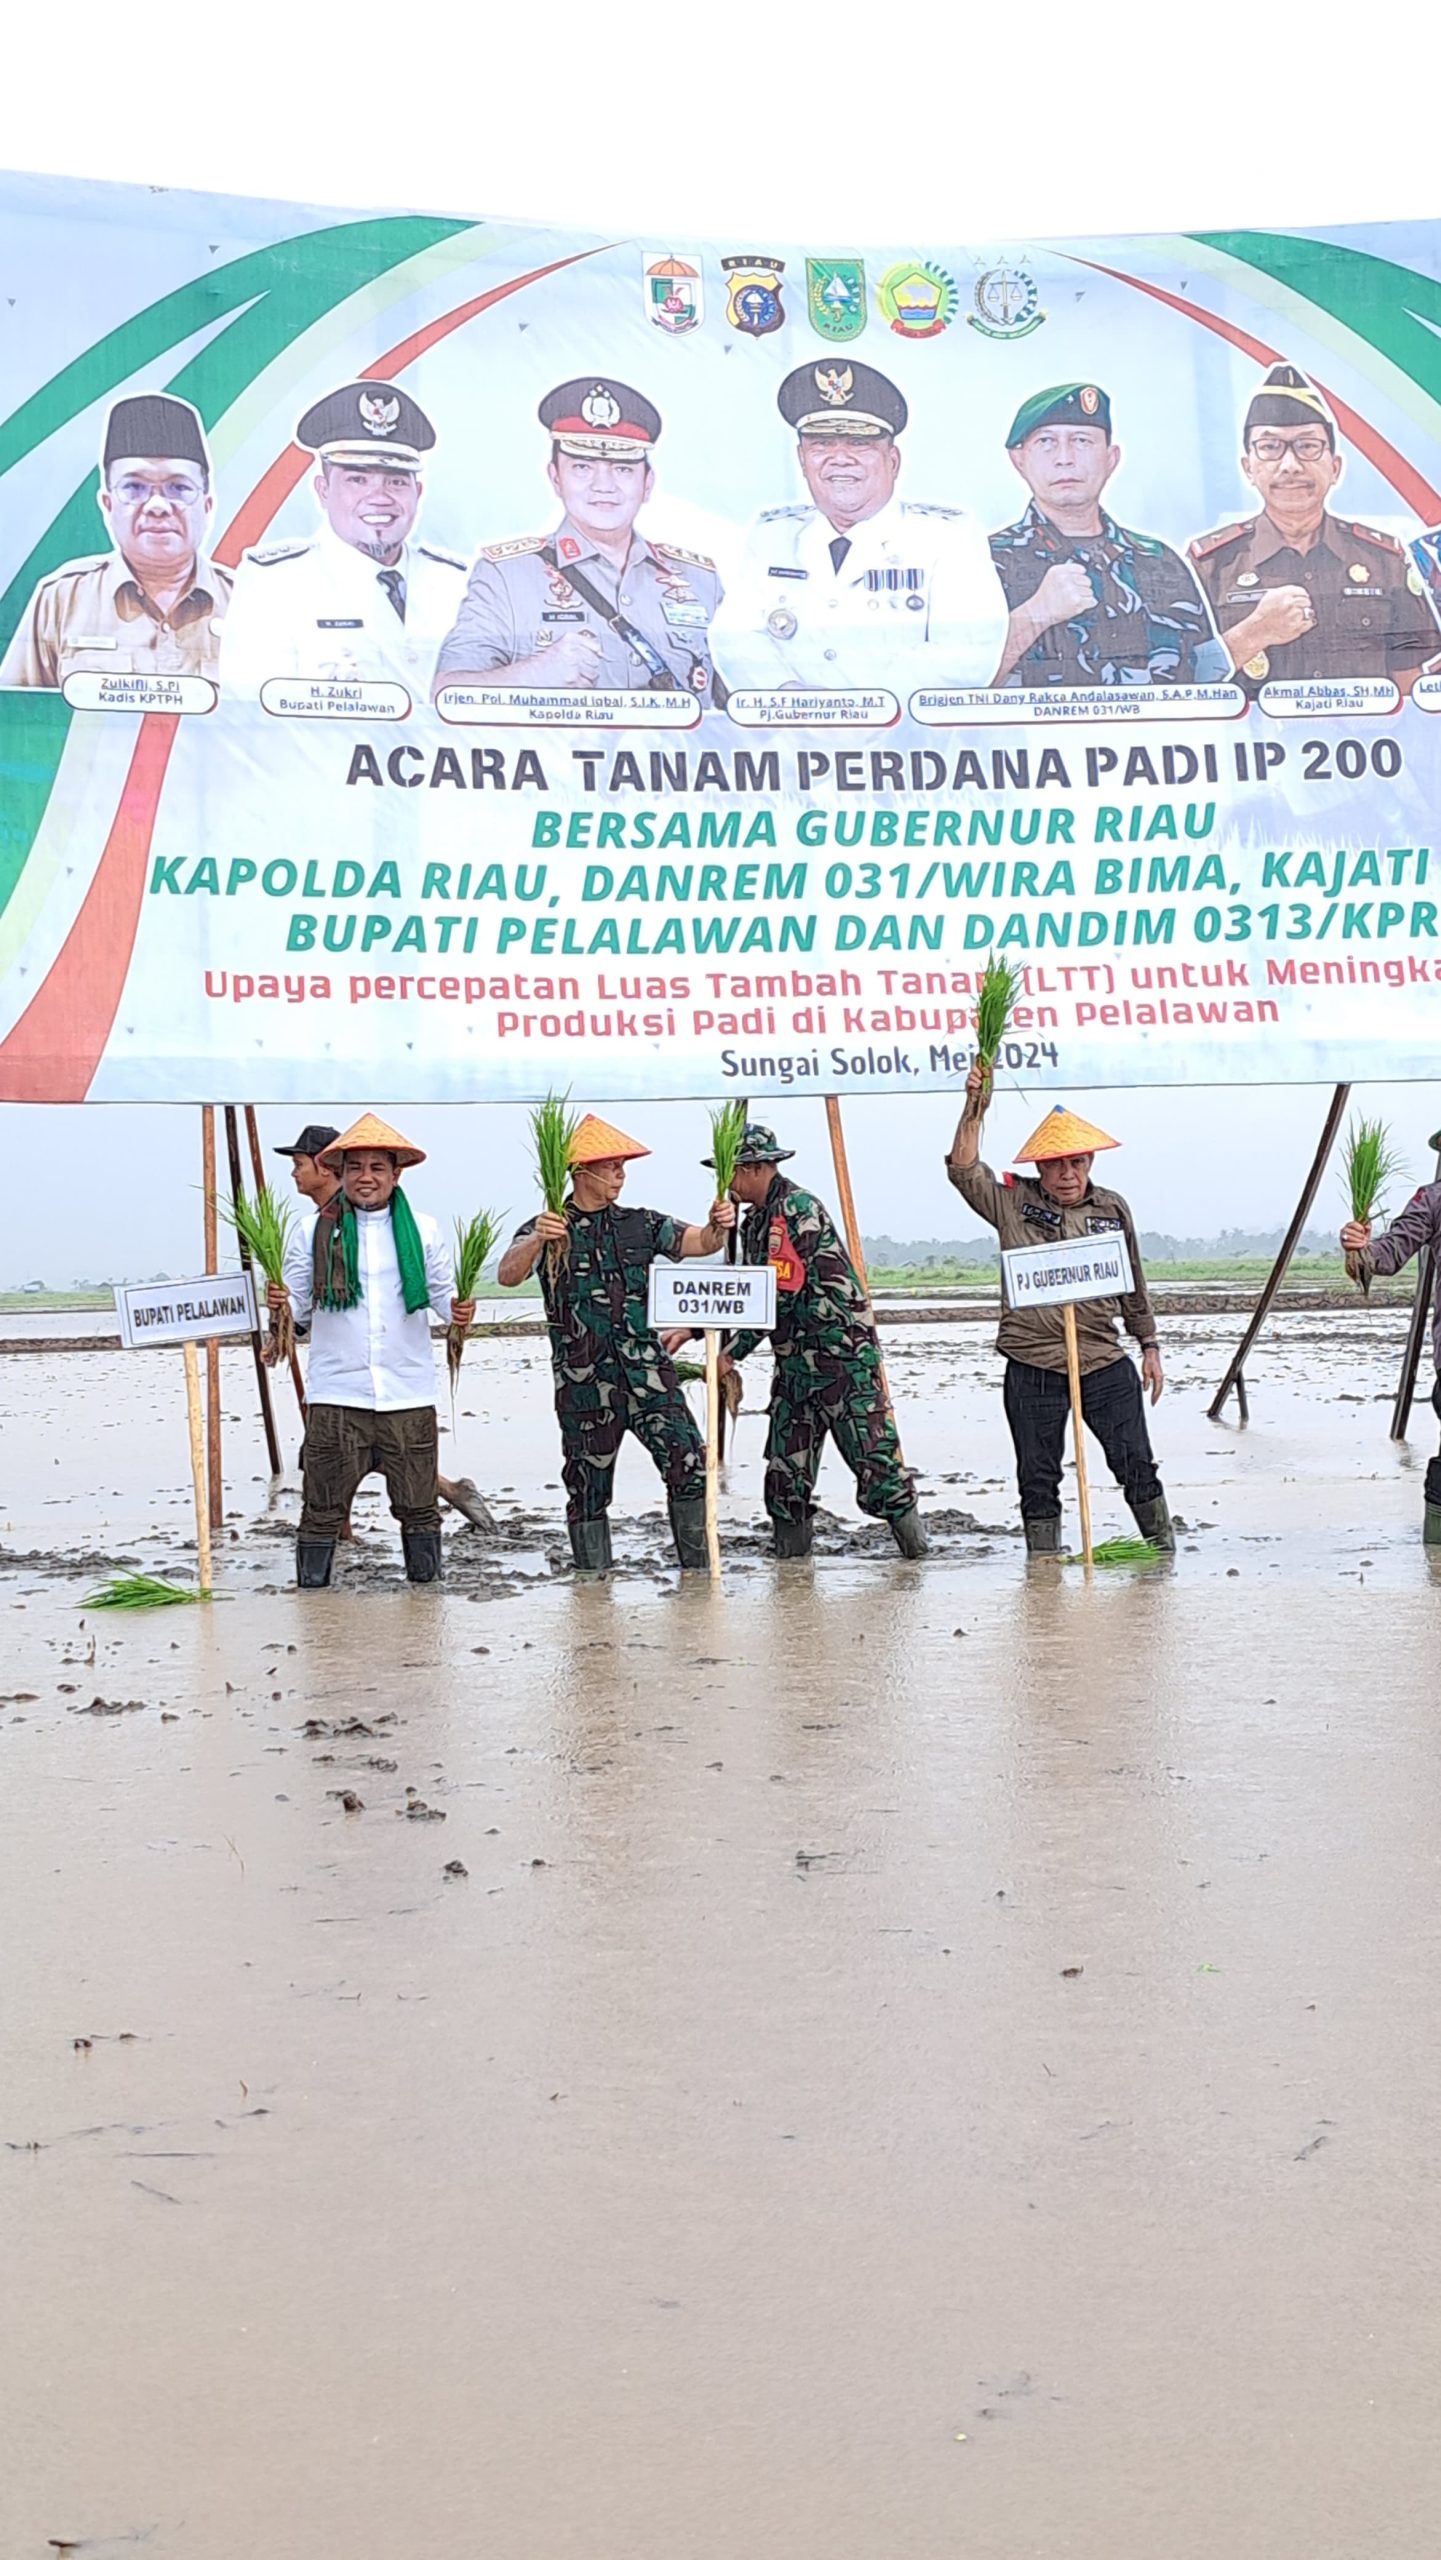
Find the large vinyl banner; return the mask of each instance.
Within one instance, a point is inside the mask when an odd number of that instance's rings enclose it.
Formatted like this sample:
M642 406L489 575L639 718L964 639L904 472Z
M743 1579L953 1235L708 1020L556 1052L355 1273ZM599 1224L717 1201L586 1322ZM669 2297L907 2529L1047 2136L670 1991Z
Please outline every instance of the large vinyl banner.
M1441 225L1066 242L699 240L676 228L618 242L486 222L360 215L18 178L2 180L5 376L0 451L0 1099L444 1100L924 1089L958 1085L970 1064L979 973L999 953L1025 971L1005 1064L1042 1086L1434 1075L1441 962Z

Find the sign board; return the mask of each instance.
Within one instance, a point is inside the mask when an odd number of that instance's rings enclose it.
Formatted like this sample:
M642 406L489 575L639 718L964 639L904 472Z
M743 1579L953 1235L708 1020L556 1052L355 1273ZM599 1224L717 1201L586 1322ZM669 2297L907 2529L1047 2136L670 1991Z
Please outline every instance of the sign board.
M241 1272L117 1287L114 1294L124 1347L182 1343L188 1340L248 1338L259 1326L253 1273Z
M651 1326L659 1331L681 1326L738 1331L742 1329L771 1330L776 1319L776 1284L773 1266L733 1266L709 1263L672 1264L657 1262L650 1267L649 1312Z
M1430 1076L1441 973L1441 220L1026 243L934 241L823 258L805 240L672 237L673 192L659 163L650 241L487 220L287 206L26 175L0 177L7 289L25 323L8 332L0 495L0 1101L313 1101L319 1060L332 1109L585 1095L587 1101L960 1091L973 1060L978 983L991 955L1022 972L999 1065L1037 1094L1136 1084L1314 1082ZM1121 553L1072 612L1012 658L1007 616L1033 590L1034 530L1013 456L1050 419L1104 460ZM546 475L558 393L579 432L640 455L661 424L623 621L597 613L586 544ZM785 417L906 422L895 497L835 573ZM317 504L315 454L328 438L352 457L426 465L409 496L404 616ZM194 594L173 634L115 604L148 481L192 552ZM1314 453L1316 604L1301 629L1264 478L1297 433ZM1302 397L1266 384L1282 357Z
M1007 1300L1012 1309L1064 1304L1125 1295L1133 1288L1133 1275L1125 1235L1118 1231L1064 1240L1051 1245L1006 1250L1002 1255Z

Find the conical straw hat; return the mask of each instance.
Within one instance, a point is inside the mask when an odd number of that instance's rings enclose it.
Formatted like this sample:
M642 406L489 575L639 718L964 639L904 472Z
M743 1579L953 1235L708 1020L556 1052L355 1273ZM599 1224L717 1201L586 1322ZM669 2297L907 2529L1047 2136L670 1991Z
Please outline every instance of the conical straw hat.
M626 1161L647 1156L652 1151L594 1114L587 1114L577 1128L570 1150L570 1163L574 1167L609 1161Z
M1057 1105L1015 1155L1013 1162L1044 1162L1064 1157L1088 1154L1115 1148L1121 1143L1090 1122L1062 1106Z
M337 1173L342 1170L342 1160L347 1151L374 1149L394 1153L400 1170L425 1162L425 1152L404 1139L394 1128L373 1113L366 1113L324 1150L320 1161Z

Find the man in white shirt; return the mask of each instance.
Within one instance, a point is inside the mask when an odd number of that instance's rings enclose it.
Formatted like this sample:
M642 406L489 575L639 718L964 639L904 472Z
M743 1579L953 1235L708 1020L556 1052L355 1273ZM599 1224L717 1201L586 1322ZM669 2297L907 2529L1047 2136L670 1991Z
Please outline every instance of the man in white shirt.
M435 660L465 593L467 563L413 536L423 491L422 462L436 442L435 427L408 393L389 383L359 379L324 397L299 420L295 440L319 458L313 486L324 522L314 538L269 543L243 555L231 603L239 618L223 635L221 684L230 697L255 698L268 679L400 682L420 704L428 700Z
M425 1160L424 1153L373 1114L363 1115L321 1158L342 1176L335 1199L299 1221L287 1247L284 1284L267 1292L273 1310L289 1299L297 1320L312 1326L302 1511L297 1541L297 1581L302 1588L323 1588L329 1583L335 1548L360 1482L372 1469L382 1472L401 1532L408 1580L431 1583L441 1576L441 1542L437 1487L437 1421L430 1316L469 1324L475 1305L455 1300L452 1258L434 1218L413 1212L397 1180L401 1171Z
M834 354L800 366L785 379L776 398L781 414L797 431L800 467L813 504L773 508L759 517L741 574L721 605L710 629L714 659L730 688L893 689L904 697L914 687L975 688L992 683L1007 635L1008 609L983 530L959 509L896 499L907 407L899 389L875 369Z

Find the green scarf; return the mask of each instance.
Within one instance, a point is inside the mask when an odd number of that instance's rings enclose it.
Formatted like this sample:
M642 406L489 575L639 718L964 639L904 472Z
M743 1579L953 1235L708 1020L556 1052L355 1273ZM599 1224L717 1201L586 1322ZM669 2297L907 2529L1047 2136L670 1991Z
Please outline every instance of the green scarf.
M318 1212L313 1241L313 1294L315 1306L343 1312L361 1303L358 1255L358 1228L356 1211L342 1190ZM429 1291L423 1246L413 1213L401 1187L397 1183L389 1205L406 1312L417 1313L429 1307Z

